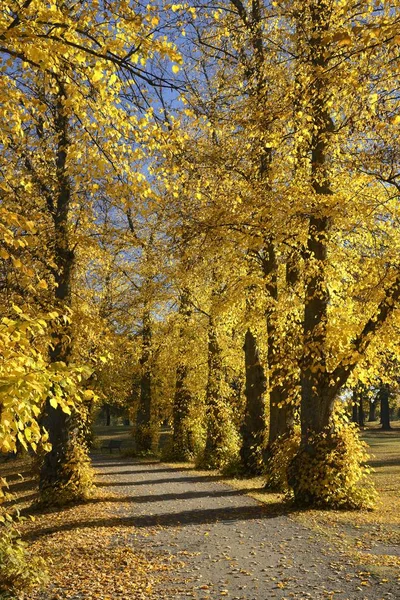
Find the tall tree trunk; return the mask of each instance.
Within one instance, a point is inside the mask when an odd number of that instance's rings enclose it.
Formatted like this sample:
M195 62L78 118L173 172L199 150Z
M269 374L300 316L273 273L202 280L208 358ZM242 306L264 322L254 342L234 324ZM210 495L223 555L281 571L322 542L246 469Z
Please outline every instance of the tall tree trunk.
M274 245L270 244L268 251L268 260L264 265L264 274L271 274L267 288L273 304L267 314L268 348L268 360L270 380L269 386L270 404L270 420L268 446L265 456L267 460L273 449L273 445L278 439L287 437L293 431L295 406L293 399L299 384L295 371L290 374L285 366L284 353L284 342L277 333L277 314L275 305L278 301L277 268L277 261ZM293 290L299 278L299 270L297 261L290 255L286 267L286 284L288 290ZM291 344L295 344L296 334L294 321L289 314L287 321L287 330L291 335Z
M176 382L173 407L173 425L172 446L171 455L174 460L187 460L193 457L194 451L194 443L193 434L189 420L190 411L193 401L192 394L187 384L188 372L188 367L183 356L185 339L191 314L189 298L189 292L186 288L181 294L179 311L181 319L179 338L179 357L176 372Z
M309 459L315 452L314 446L316 437L324 432L328 432L336 394L330 389L327 377L327 316L329 297L325 273L327 260L327 246L330 228L330 219L327 214L326 200L331 194L327 161L328 146L333 126L328 110L329 91L326 78L322 75L329 63L327 56L325 39L329 28L329 8L326 0L309 2L301 19L309 19L310 30L304 45L312 82L310 104L312 123L311 154L311 185L314 198L310 205L314 207L309 217L306 261L305 266L306 283L303 328L303 354L301 362L301 448L290 468L289 479L294 491L296 501L300 503L311 503L318 501L301 481L304 477L304 470L309 463Z
M388 385L382 385L379 392L379 396L381 412L381 429L385 431L391 431L390 418L390 410L389 405L390 389Z
M321 472L328 465L337 469L338 478L344 483L342 499L353 492L340 477L341 461L334 465L328 462L334 453L339 454L343 445L331 419L337 395L364 354L374 336L392 313L400 298L400 277L398 276L387 286L374 314L366 321L361 331L354 338L347 354L331 372L327 371L328 363L327 322L329 299L326 274L327 264L327 249L331 226L329 164L333 159L332 137L334 125L329 112L333 100L329 81L333 74L334 47L329 45L328 37L342 28L341 23L330 22L336 6L326 0L308 0L301 11L297 11L300 66L304 72L304 92L308 104L303 103L305 110L309 108L311 164L311 195L308 212L308 237L305 252L305 274L306 278L303 329L303 350L301 360L301 447L288 468L288 479L294 493L296 502L300 504L318 504L332 501L324 494L323 486L316 486L309 474L311 464L315 470L317 456Z
M269 400L270 412L268 444L264 452L266 483L265 487L271 491L283 491L287 488L287 484L285 472L275 459L281 449L293 433L295 420L295 398L299 384L297 372L288 369L285 353L285 340L281 339L278 333L277 310L276 305L278 301L277 262L274 245L269 245L268 260L264 265L264 272L271 274L267 287L271 300L271 305L267 315L268 347L269 382ZM290 256L286 266L286 281L287 291L293 290L299 278L298 262ZM293 348L296 343L296 324L290 313L287 317L286 328L289 333L291 347L286 350L293 353Z
M221 349L218 340L215 320L211 314L209 318L208 333L208 377L206 393L206 418L207 426L205 450L200 465L206 468L221 468L232 458L237 446L237 437L232 420L230 408L227 403L225 385L225 373Z
M303 331L304 341L304 351L301 372L301 412L302 446L307 449L310 434L320 433L328 427L333 407L333 400L326 391L327 347L327 313L329 298L325 273L327 258L327 245L330 227L330 220L326 213L325 198L331 195L327 162L328 141L332 131L332 123L327 107L329 95L326 82L321 73L327 68L326 47L324 39L329 28L329 8L326 0L310 2L311 29L309 45L311 69L314 79L311 101L311 116L313 120L313 128L311 154L311 176L312 188L315 195L315 208L309 219L307 247L308 253Z
M359 420L358 415L358 408L357 399L355 396L355 392L353 389L352 404L352 422L358 424Z
M140 390L139 403L136 417L135 438L136 452L146 452L151 451L153 439L151 423L152 397L152 367L151 363L152 351L152 339L151 316L149 311L145 310L143 316L142 339L142 351L140 361L141 369Z
M258 341L254 330L251 325L247 328L243 347L245 356L245 392L246 400L244 420L241 429L241 447L240 454L242 465L247 474L257 474L263 470L263 453L267 434L266 413L266 397L267 377L263 366L260 361ZM246 85L249 95L253 100L260 115L264 112L266 88L265 65L265 48L263 36L263 3L258 0L254 0L251 5L246 6L241 0L232 0L231 3L241 19L249 37L249 43L253 52L251 63L246 65ZM269 189L268 179L272 155L270 147L266 145L264 140L260 140L255 166L258 182L262 193ZM254 288L250 287L247 291L247 319L251 324ZM253 264L250 248L247 256L249 272L252 272ZM266 250L261 248L261 254Z
M359 394L358 414L358 424L362 429L365 425L365 415L363 401L363 392Z
M376 399L370 399L369 402L369 409L368 422L372 422L376 420L376 411L377 403Z
M107 403L105 406L106 420L106 426L110 426L111 424L111 414L110 407Z
M45 406L42 424L48 432L51 451L44 456L40 472L39 488L42 501L48 503L61 503L79 498L87 492L84 483L80 479L80 466L88 462L87 449L82 443L76 416L68 416L58 405L55 409L48 400ZM67 157L69 145L69 123L65 108L66 95L61 83L55 109L56 114L54 124L58 136L56 162L57 195L54 202L51 198L47 198L48 208L53 219L54 231L54 240L53 245L55 266L54 272L55 284L55 305L62 315L71 307L71 296L72 278L75 259L69 236L69 215L71 203L71 185L67 169ZM51 363L61 362L68 364L72 350L72 339L71 326L66 323L57 326L53 334L53 347L50 352Z
M256 338L249 327L246 332L244 345L245 363L245 394L246 398L245 415L243 425L241 429L242 441L240 452L241 461L246 473L255 475L263 472L263 458L262 454L266 438L265 396L267 388L267 381L265 376L264 369L260 361L259 351Z

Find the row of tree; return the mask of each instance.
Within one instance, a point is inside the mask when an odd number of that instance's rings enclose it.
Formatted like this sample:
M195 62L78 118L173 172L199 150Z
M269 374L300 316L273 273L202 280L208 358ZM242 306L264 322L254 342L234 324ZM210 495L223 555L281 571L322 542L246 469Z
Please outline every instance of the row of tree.
M159 421L167 416L174 425L170 456L183 460L197 454L203 467L222 467L236 461L247 474L267 471L269 484L290 487L297 503L358 506L371 503L371 493L365 485L364 450L345 415L343 389L373 383L378 375L386 385L396 381L400 280L398 269L399 125L397 3L334 0L280 1L240 0L170 4L159 0L145 6L124 1L82 3L25 1L8 3L0 18L2 68L1 101L1 296L3 311L1 326L0 417L3 450L13 450L18 442L43 452L40 480L42 500L60 502L85 495L89 482L86 439L95 388L98 394L133 404L136 415L135 437L138 450L150 451Z

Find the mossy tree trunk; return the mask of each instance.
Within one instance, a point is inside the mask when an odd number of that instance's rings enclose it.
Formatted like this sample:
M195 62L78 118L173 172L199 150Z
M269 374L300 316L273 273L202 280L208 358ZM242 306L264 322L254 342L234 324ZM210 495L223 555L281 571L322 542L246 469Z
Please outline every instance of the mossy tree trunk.
M53 407L48 399L45 406L42 424L47 430L52 449L44 455L40 473L39 489L42 501L50 504L54 503L58 504L75 500L87 494L89 482L88 471L83 468L88 464L87 448L83 441L77 415L70 416L63 412L59 406ZM69 234L69 219L72 195L71 181L68 173L69 123L67 112L65 107L66 95L63 85L59 82L59 90L55 106L54 126L57 136L56 161L56 190L54 195L43 186L47 207L52 219L54 228L53 251L55 266L53 273L56 285L55 290L55 307L64 315L72 305L72 282L75 257ZM61 362L68 364L72 353L72 333L70 324L64 323L57 326L53 333L53 347L50 351L50 361L54 363Z
M135 436L136 452L151 452L153 440L151 419L152 405L152 327L150 311L145 309L143 314L142 333L142 346L140 362L141 368L140 386L139 403L136 417Z
M189 368L185 360L184 353L184 344L191 316L191 312L189 290L184 289L180 297L179 315L181 319L179 338L180 345L178 363L176 369L176 381L173 408L173 428L171 457L175 460L180 460L184 461L193 457L194 453L194 441L189 419L193 398L187 380L188 380Z
M237 447L237 434L234 427L231 413L226 396L226 376L223 361L222 351L218 339L216 322L212 314L209 318L208 331L208 377L206 393L206 422L207 426L205 447L202 459L199 465L205 468L221 468L231 459Z
M246 401L244 422L241 429L242 441L240 452L241 461L246 474L253 475L260 474L263 470L263 459L262 455L265 444L266 436L266 413L265 399L267 388L267 381L263 367L260 361L259 351L256 338L249 327L246 332L244 345L245 361L245 391Z

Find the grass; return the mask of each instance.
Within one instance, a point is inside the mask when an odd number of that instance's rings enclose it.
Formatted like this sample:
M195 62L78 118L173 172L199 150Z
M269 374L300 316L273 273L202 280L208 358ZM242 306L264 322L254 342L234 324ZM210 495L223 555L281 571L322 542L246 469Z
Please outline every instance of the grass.
M94 426L94 443L90 453L96 454L100 453L102 454L106 451L100 447L105 444L110 440L120 440L123 442L121 452L122 456L126 455L131 456L134 454L135 448L134 438L132 434L133 428L132 426L118 425L109 426L99 425ZM171 431L167 428L161 428L159 440L159 447L162 449L171 433ZM118 451L112 451L118 454Z

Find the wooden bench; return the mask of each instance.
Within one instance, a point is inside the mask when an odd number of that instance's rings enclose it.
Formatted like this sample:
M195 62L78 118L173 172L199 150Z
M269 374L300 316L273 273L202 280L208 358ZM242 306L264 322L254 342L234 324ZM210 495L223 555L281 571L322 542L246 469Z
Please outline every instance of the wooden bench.
M111 439L106 443L101 446L101 449L107 449L110 451L110 455L112 453L113 449L118 449L121 453L121 447L123 442L120 440L115 440Z

